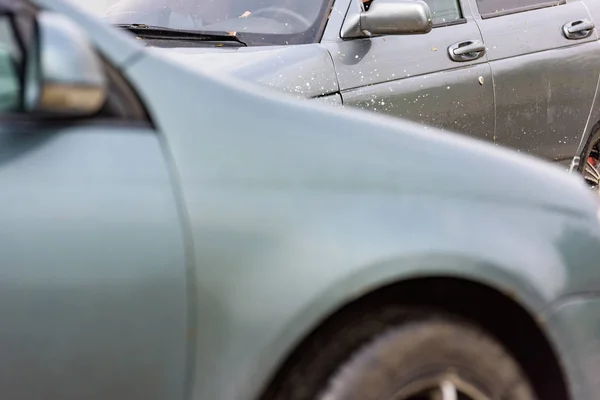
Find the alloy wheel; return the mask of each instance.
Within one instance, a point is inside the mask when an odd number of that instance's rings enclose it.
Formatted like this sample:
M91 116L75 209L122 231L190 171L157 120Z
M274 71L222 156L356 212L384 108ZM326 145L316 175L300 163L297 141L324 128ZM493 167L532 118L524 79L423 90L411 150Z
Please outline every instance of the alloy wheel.
M467 382L454 375L451 376L445 375L432 378L424 378L404 387L391 398L394 400L490 400L490 398L474 385Z

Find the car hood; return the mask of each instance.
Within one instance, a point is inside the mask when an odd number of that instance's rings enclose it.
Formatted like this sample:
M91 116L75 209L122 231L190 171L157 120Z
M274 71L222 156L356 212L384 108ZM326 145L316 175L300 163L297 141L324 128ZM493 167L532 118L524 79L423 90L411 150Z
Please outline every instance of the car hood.
M213 75L230 75L245 81L253 82L304 98L318 97L334 93L339 91L338 83L334 68L332 59L327 49L317 43L309 45L283 46L227 47L199 47L189 48L177 47L173 48L155 47L148 47L153 51L185 65L190 68Z

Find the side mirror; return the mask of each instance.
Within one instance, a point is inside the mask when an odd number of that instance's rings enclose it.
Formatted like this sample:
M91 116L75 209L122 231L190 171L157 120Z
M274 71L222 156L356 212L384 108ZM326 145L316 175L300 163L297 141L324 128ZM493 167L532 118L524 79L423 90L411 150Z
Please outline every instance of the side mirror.
M25 88L24 99L26 111L52 115L84 116L93 114L100 110L106 101L107 93L107 81L101 60L92 46L86 39L86 33L73 22L62 15L50 12L42 11L37 15L37 38L35 45L31 47L28 56L25 78Z
M432 20L430 8L423 0L373 0L367 12L361 7L360 12L349 10L348 14L341 33L343 38L353 38L374 35L397 35L420 34L430 33L432 26Z

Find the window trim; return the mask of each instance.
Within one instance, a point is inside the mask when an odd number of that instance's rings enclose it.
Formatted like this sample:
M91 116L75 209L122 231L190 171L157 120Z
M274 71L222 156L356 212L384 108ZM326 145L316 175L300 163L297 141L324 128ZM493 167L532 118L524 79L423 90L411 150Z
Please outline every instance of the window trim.
M548 1L529 6L519 7L513 9L490 13L483 14L479 13L482 19L488 19L500 17L515 14L547 8L552 7L564 5L566 4L566 0L554 0ZM479 5L476 1L478 9L479 12Z
M439 23L433 24L432 28L434 29L436 28L440 28L458 25L465 24L469 21L464 17L461 18L453 21Z

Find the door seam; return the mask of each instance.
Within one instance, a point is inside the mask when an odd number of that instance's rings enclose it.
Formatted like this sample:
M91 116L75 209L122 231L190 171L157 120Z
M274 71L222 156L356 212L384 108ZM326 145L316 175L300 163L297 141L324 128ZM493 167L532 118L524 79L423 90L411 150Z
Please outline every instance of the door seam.
M187 315L187 325L185 335L186 350L184 388L183 386L184 399L191 399L193 394L194 380L196 368L197 335L197 288L195 283L197 278L196 265L197 261L193 237L193 232L190 215L186 205L184 191L176 161L171 152L166 136L157 128L157 135L171 182L171 190L173 194L178 216L180 221L180 227L182 235L185 263Z
M486 50L486 61L490 72L492 88L493 100L493 112L494 120L493 131L493 143L497 145L497 126L498 122L497 113L497 100L496 93L495 76L491 61L489 59L488 55ZM468 2L469 6L471 9L471 15L480 35L480 37L487 49L488 47L482 31L480 26L476 18L474 18L474 13L473 6L472 2Z
M342 105L343 103L343 98L341 95L341 90L340 86L338 73L335 62L330 50L327 46L322 46L326 51L329 56L333 70L333 71L335 78L337 88L337 92L335 93L339 93L341 98L342 98Z

